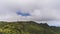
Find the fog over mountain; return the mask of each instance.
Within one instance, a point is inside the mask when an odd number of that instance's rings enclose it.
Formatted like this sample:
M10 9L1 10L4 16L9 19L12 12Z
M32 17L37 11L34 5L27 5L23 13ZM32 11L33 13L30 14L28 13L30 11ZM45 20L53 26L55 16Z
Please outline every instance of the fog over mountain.
M59 23L60 25L60 0L0 0L0 21L36 21L40 23L41 22L46 22L50 25L55 25L56 23L56 26L60 26Z

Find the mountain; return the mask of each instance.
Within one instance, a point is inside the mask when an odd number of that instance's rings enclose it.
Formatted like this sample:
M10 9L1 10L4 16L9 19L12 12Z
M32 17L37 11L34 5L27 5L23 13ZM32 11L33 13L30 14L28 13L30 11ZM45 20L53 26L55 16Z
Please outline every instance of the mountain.
M35 22L31 21L23 21L11 22L5 22L1 21L0 24L0 34L60 34L60 27L52 26L50 26L46 23L41 23L39 24Z

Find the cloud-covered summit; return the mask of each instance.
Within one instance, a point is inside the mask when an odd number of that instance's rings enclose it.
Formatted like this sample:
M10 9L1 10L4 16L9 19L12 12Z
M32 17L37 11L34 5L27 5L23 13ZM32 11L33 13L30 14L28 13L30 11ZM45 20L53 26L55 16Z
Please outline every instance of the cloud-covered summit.
M0 0L0 20L3 21L23 21L27 20L30 21L28 20L35 21L49 21L56 20L60 20L60 0ZM29 16L16 15L18 14L16 12L19 10L21 10L19 11L25 14L28 13L31 15Z

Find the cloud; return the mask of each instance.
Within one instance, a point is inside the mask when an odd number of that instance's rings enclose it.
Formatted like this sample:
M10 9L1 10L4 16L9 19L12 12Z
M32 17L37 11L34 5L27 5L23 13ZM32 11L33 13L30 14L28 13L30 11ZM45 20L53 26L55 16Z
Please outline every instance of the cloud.
M60 0L0 0L0 20L3 21L27 21L25 20L30 21L30 20L33 21L47 21L60 20ZM24 13L29 13L31 15L29 16L25 16L17 15L17 13L16 13L19 9L22 13L26 14Z

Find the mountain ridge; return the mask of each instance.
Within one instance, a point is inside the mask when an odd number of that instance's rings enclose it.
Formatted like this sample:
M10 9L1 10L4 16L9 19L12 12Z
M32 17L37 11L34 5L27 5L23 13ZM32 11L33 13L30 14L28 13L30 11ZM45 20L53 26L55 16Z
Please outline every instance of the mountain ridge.
M41 23L39 24L33 21L23 21L11 22L2 22L4 21L0 22L0 34L60 34L60 27L52 26L50 26L46 23Z

